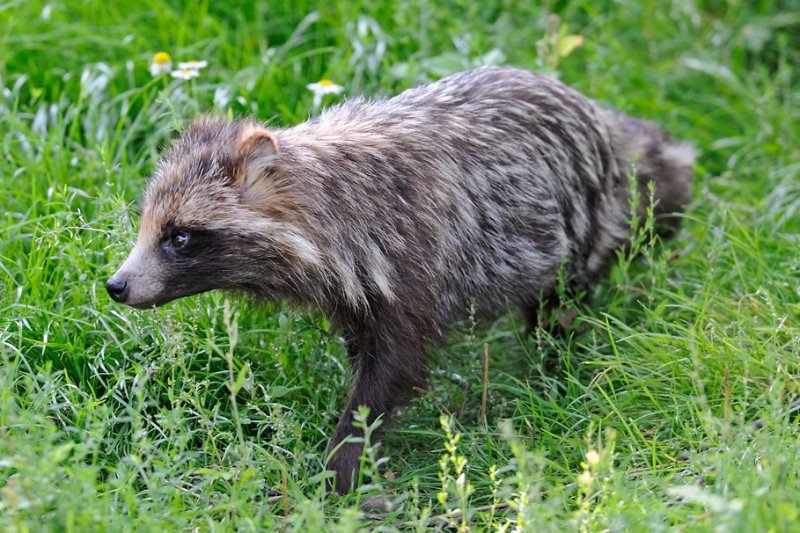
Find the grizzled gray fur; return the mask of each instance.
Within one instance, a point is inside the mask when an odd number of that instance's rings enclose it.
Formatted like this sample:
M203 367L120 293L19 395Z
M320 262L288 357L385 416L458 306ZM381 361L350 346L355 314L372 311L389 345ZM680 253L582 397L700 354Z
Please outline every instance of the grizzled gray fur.
M509 68L489 67L454 75L384 101L350 100L300 125L285 129L268 129L255 121L202 118L193 122L160 163L146 193L140 233L131 255L106 286L113 299L142 309L211 289L229 289L269 300L320 308L344 336L353 372L353 387L330 446L332 451L357 430L352 425L352 411L362 404L370 408L371 417L386 416L417 387L424 387L427 374L426 346L442 341L448 330L467 314L473 300L482 314L497 313L511 304L526 310L533 321L540 304L551 301L560 265L565 264L573 289L580 291L600 275L629 236L629 178L634 160L641 191L654 180L657 222L666 235L678 225L677 214L689 200L693 151L675 142L651 124L604 109L556 80ZM336 473L335 490L349 491L357 480L360 444L345 443L334 452L327 465Z

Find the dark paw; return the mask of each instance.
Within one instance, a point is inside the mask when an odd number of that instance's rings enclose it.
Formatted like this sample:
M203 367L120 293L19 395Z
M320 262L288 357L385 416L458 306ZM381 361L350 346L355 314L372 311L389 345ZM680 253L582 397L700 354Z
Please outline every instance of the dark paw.
M340 447L328 461L327 465L327 469L333 471L335 476L327 480L326 485L327 491L342 495L346 494L353 490L358 484L362 446L355 443L346 443Z

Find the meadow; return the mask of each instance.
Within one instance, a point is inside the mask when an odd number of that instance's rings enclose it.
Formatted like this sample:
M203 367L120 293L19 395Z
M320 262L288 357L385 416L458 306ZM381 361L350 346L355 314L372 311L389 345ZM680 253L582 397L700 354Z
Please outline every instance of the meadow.
M6 0L0 4L0 529L4 531L428 531L799 531L800 519L800 5L794 0L561 0L548 2L392 0L142 2ZM195 296L147 312L124 308L109 300L103 285L129 252L136 234L140 194L160 152L191 118L203 112L256 117L275 127L299 123L318 111L308 84L327 78L344 88L343 95L323 96L323 106L360 93L379 99L444 75L486 64L506 64L553 75L605 105L654 121L698 150L692 203L674 240L661 243L644 224L605 281L594 287L568 335L524 334L513 309L493 323L470 320L453 333L447 346L432 352L432 382L395 419L385 441L369 448L364 458L365 483L355 494L339 497L325 494L324 452L349 386L347 363L338 335L321 316L276 305L265 307L219 292ZM192 80L150 74L150 62L159 50L177 61L207 61ZM366 506L378 496L389 506Z

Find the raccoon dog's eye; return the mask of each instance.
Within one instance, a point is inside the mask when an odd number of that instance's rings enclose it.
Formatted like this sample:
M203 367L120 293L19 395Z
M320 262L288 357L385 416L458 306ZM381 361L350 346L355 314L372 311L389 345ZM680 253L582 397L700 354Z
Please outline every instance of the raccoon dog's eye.
M190 241L190 237L188 233L181 231L177 232L171 237L170 242L171 246L176 249L182 249L186 247Z

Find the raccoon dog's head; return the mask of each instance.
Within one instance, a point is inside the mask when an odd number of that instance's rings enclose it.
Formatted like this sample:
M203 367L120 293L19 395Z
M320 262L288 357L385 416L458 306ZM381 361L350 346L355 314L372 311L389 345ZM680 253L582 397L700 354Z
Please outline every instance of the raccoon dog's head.
M145 195L140 228L136 244L125 262L105 285L114 301L141 308L157 306L178 298L218 288L273 293L290 292L294 269L318 262L318 250L304 237L301 193L281 169L283 156L274 134L253 121L230 122L215 117L195 120L158 165Z

